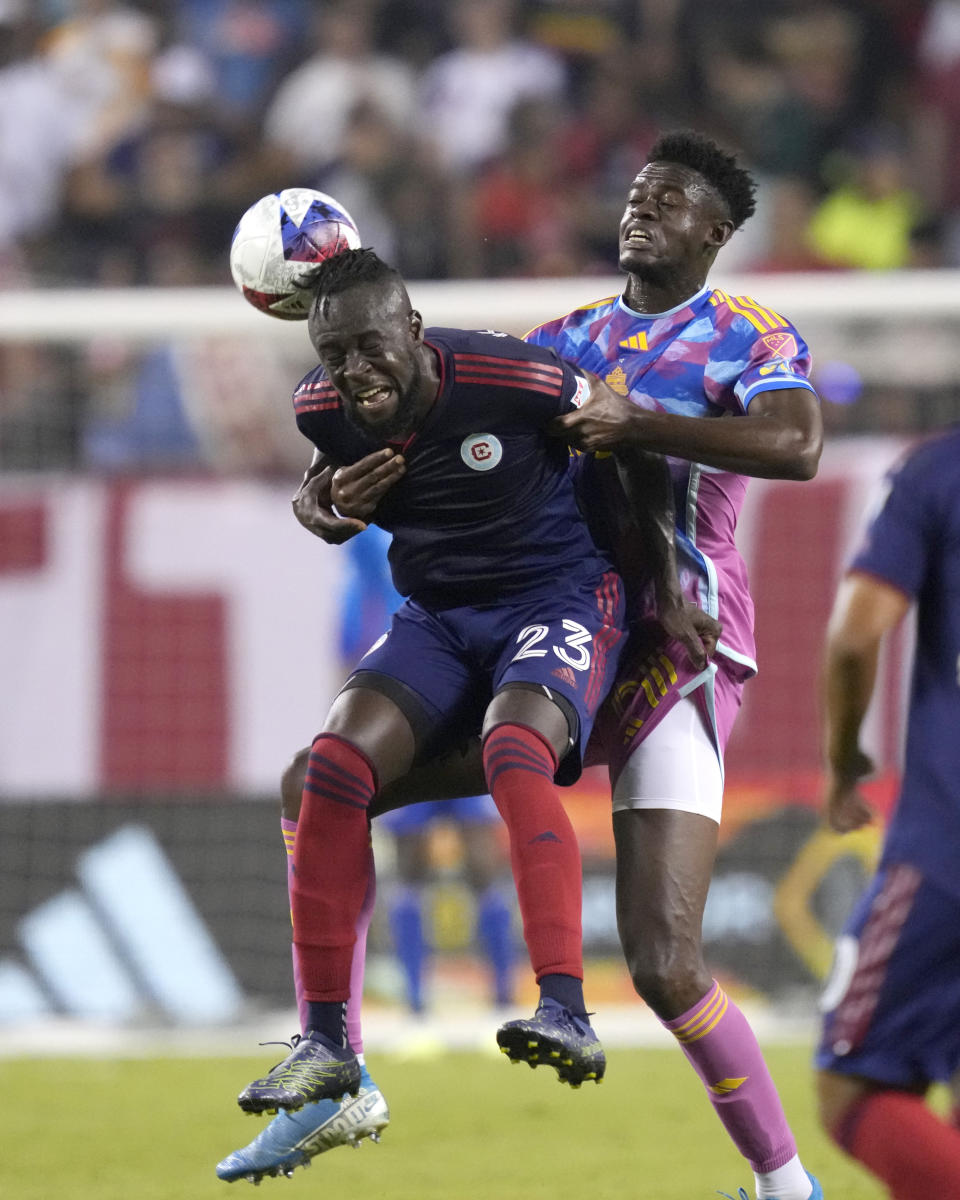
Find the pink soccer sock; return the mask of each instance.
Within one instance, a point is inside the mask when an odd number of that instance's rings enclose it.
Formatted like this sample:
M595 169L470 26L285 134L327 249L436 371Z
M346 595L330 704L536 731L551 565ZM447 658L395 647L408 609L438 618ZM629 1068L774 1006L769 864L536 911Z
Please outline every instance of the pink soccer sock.
M679 1017L662 1023L674 1035L705 1086L715 1110L734 1143L756 1172L766 1173L784 1165L798 1152L776 1090L751 1028L740 1010L729 998L717 982L712 987L698 1004Z
M371 847L369 858L367 890L356 926L356 940L351 961L350 994L346 1011L346 1025L349 1044L359 1057L363 1052L361 1012L365 970L366 942L375 904L376 888L375 864ZM290 890L293 873L293 856L297 822L281 817L281 824L287 859L288 895ZM304 995L296 953L292 952L294 984L301 1032L305 1031L307 1024L307 1003Z

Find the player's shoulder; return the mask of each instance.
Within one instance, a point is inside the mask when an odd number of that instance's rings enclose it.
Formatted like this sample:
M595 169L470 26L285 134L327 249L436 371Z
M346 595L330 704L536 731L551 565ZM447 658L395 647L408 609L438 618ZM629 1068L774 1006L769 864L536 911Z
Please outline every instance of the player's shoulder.
M293 392L293 406L297 418L311 414L333 413L340 411L342 404L341 400L322 367L318 365L304 376Z
M913 443L905 450L892 470L892 474L902 487L933 486L941 482L950 482L955 485L960 484L960 422L947 428L928 435Z
M618 308L620 297L619 293L589 302L532 328L524 336L524 341L530 344L538 344L550 342L561 334L569 335L581 329L591 327L599 320L603 320Z
M734 295L721 288L713 288L708 297L708 309L718 330L733 330L753 340L760 336L764 337L795 334L796 330L791 321L773 308L760 302L748 295Z
M555 353L548 348L530 344L508 333L493 329L473 330L431 327L426 330L426 342L444 349L452 358L459 374L463 369L471 367L491 367L501 360L507 366L512 363L529 363L548 364L560 369Z

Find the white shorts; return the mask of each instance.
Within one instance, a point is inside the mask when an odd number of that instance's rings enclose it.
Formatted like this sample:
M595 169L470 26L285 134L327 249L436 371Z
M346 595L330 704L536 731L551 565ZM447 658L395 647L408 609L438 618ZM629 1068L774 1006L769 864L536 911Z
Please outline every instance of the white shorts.
M613 793L613 812L637 809L674 809L706 816L720 824L723 789L723 766L717 747L700 708L693 698L685 697L678 702L629 756L617 780Z

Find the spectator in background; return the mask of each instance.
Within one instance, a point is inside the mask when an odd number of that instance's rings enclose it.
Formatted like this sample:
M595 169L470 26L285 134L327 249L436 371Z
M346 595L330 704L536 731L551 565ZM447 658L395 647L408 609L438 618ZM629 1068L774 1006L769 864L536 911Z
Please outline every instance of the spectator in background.
M582 239L591 270L594 265L598 272L613 269L618 257L617 229L622 212L624 180L630 179L656 139L656 128L645 109L631 62L615 50L610 60L600 64L585 78L583 104L567 118L556 137L556 151L565 192L568 216Z
M862 136L846 160L843 177L823 199L812 213L807 231L808 242L818 259L833 267L881 270L899 269L911 264L911 234L921 215L921 199L907 182L908 164L896 133L886 129L872 129Z
M568 66L571 86L578 103L600 69L616 64L627 44L637 41L642 27L645 34L649 32L651 9L661 12L670 10L670 5L642 3L635 0L594 0L586 4L582 0L525 0L524 10L528 35L541 45L549 48L562 57ZM649 64L645 59L644 73Z
M425 136L430 140L442 167L452 173L472 173L503 152L508 146L510 114L521 100L539 98L561 104L567 75L559 56L515 34L516 4L511 0L452 0L449 11L454 48L438 56L425 70L421 83L421 121Z
M4 285L26 284L32 275L34 240L38 251L46 247L42 239L58 221L64 180L80 140L81 126L62 77L38 47L40 29L24 0L0 0L0 278Z
M389 114L400 131L411 130L416 112L415 72L401 59L375 50L373 8L363 0L330 0L315 15L315 53L282 80L264 118L264 137L269 149L276 155L278 172L287 171L288 180L295 175L327 169L343 155L345 133L350 114L360 102L372 103Z
M215 91L221 118L238 119L246 123L257 119L278 81L292 66L301 49L303 30L308 26L314 6L307 0L272 0L267 4L249 0L177 0L177 34L182 41L196 48L210 63L216 79Z
M122 272L126 284L189 285L222 283L224 278L224 257L239 213L247 203L246 176L233 177L246 152L241 142L221 126L217 110L214 78L207 62L190 47L179 45L167 48L153 60L150 78L150 105L134 131L77 165L72 173L67 206L73 228L78 234L63 253L78 277L105 282L103 271ZM116 237L122 225L125 237Z
M960 0L935 0L929 6L919 33L916 55L916 67L918 100L911 135L915 158L914 176L923 190L924 199L932 212L941 214L944 223L943 236L947 265L957 266L960 262Z
M749 264L751 270L770 272L802 272L825 269L829 265L819 258L809 242L806 233L818 201L817 192L813 185L801 177L786 175L769 179L759 195L757 217L763 227L764 253Z
M584 257L577 235L556 144L558 125L555 108L543 100L520 101L510 116L508 145L505 152L481 170L468 192L459 227L455 226L450 252L457 274L491 276L573 275L583 268Z
M78 153L81 158L102 155L146 121L150 107L150 75L152 59L158 48L160 30L157 22L139 10L111 0L70 0L70 16L53 28L47 40L47 52L69 95L69 103L73 116L81 124L81 142Z
M340 157L325 170L317 173L314 184L343 203L357 222L364 244L374 246L412 278L436 277L445 274L445 179L428 160L423 145L396 124L391 114L375 101L365 100L356 104L347 119Z

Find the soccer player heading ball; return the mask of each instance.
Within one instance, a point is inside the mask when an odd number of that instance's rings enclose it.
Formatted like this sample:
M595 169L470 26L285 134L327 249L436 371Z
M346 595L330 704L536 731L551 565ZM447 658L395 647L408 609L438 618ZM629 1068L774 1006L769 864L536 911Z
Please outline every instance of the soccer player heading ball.
M678 1042L704 1084L721 1122L753 1170L758 1200L820 1200L823 1188L804 1170L770 1074L744 1016L706 969L700 927L716 850L723 791L723 752L740 704L743 685L756 670L751 601L734 534L749 475L807 480L815 474L823 438L818 399L808 379L809 353L797 330L783 316L745 296L731 296L705 283L718 252L754 210L751 176L712 141L695 133L668 135L657 143L630 187L620 229L620 266L629 276L623 294L582 308L536 329L528 340L598 376L608 385L552 427L584 451L649 452L669 456L676 507L676 547L686 594L725 627L710 666L685 652L691 641L685 631L622 658L612 699L598 723L610 769L617 862L618 921L623 950L637 990ZM300 520L330 542L349 536L402 478L405 456L383 451L384 459L322 488L318 474L301 494L296 507ZM600 471L588 455L581 484L588 507ZM348 501L362 494L371 507L351 508Z

